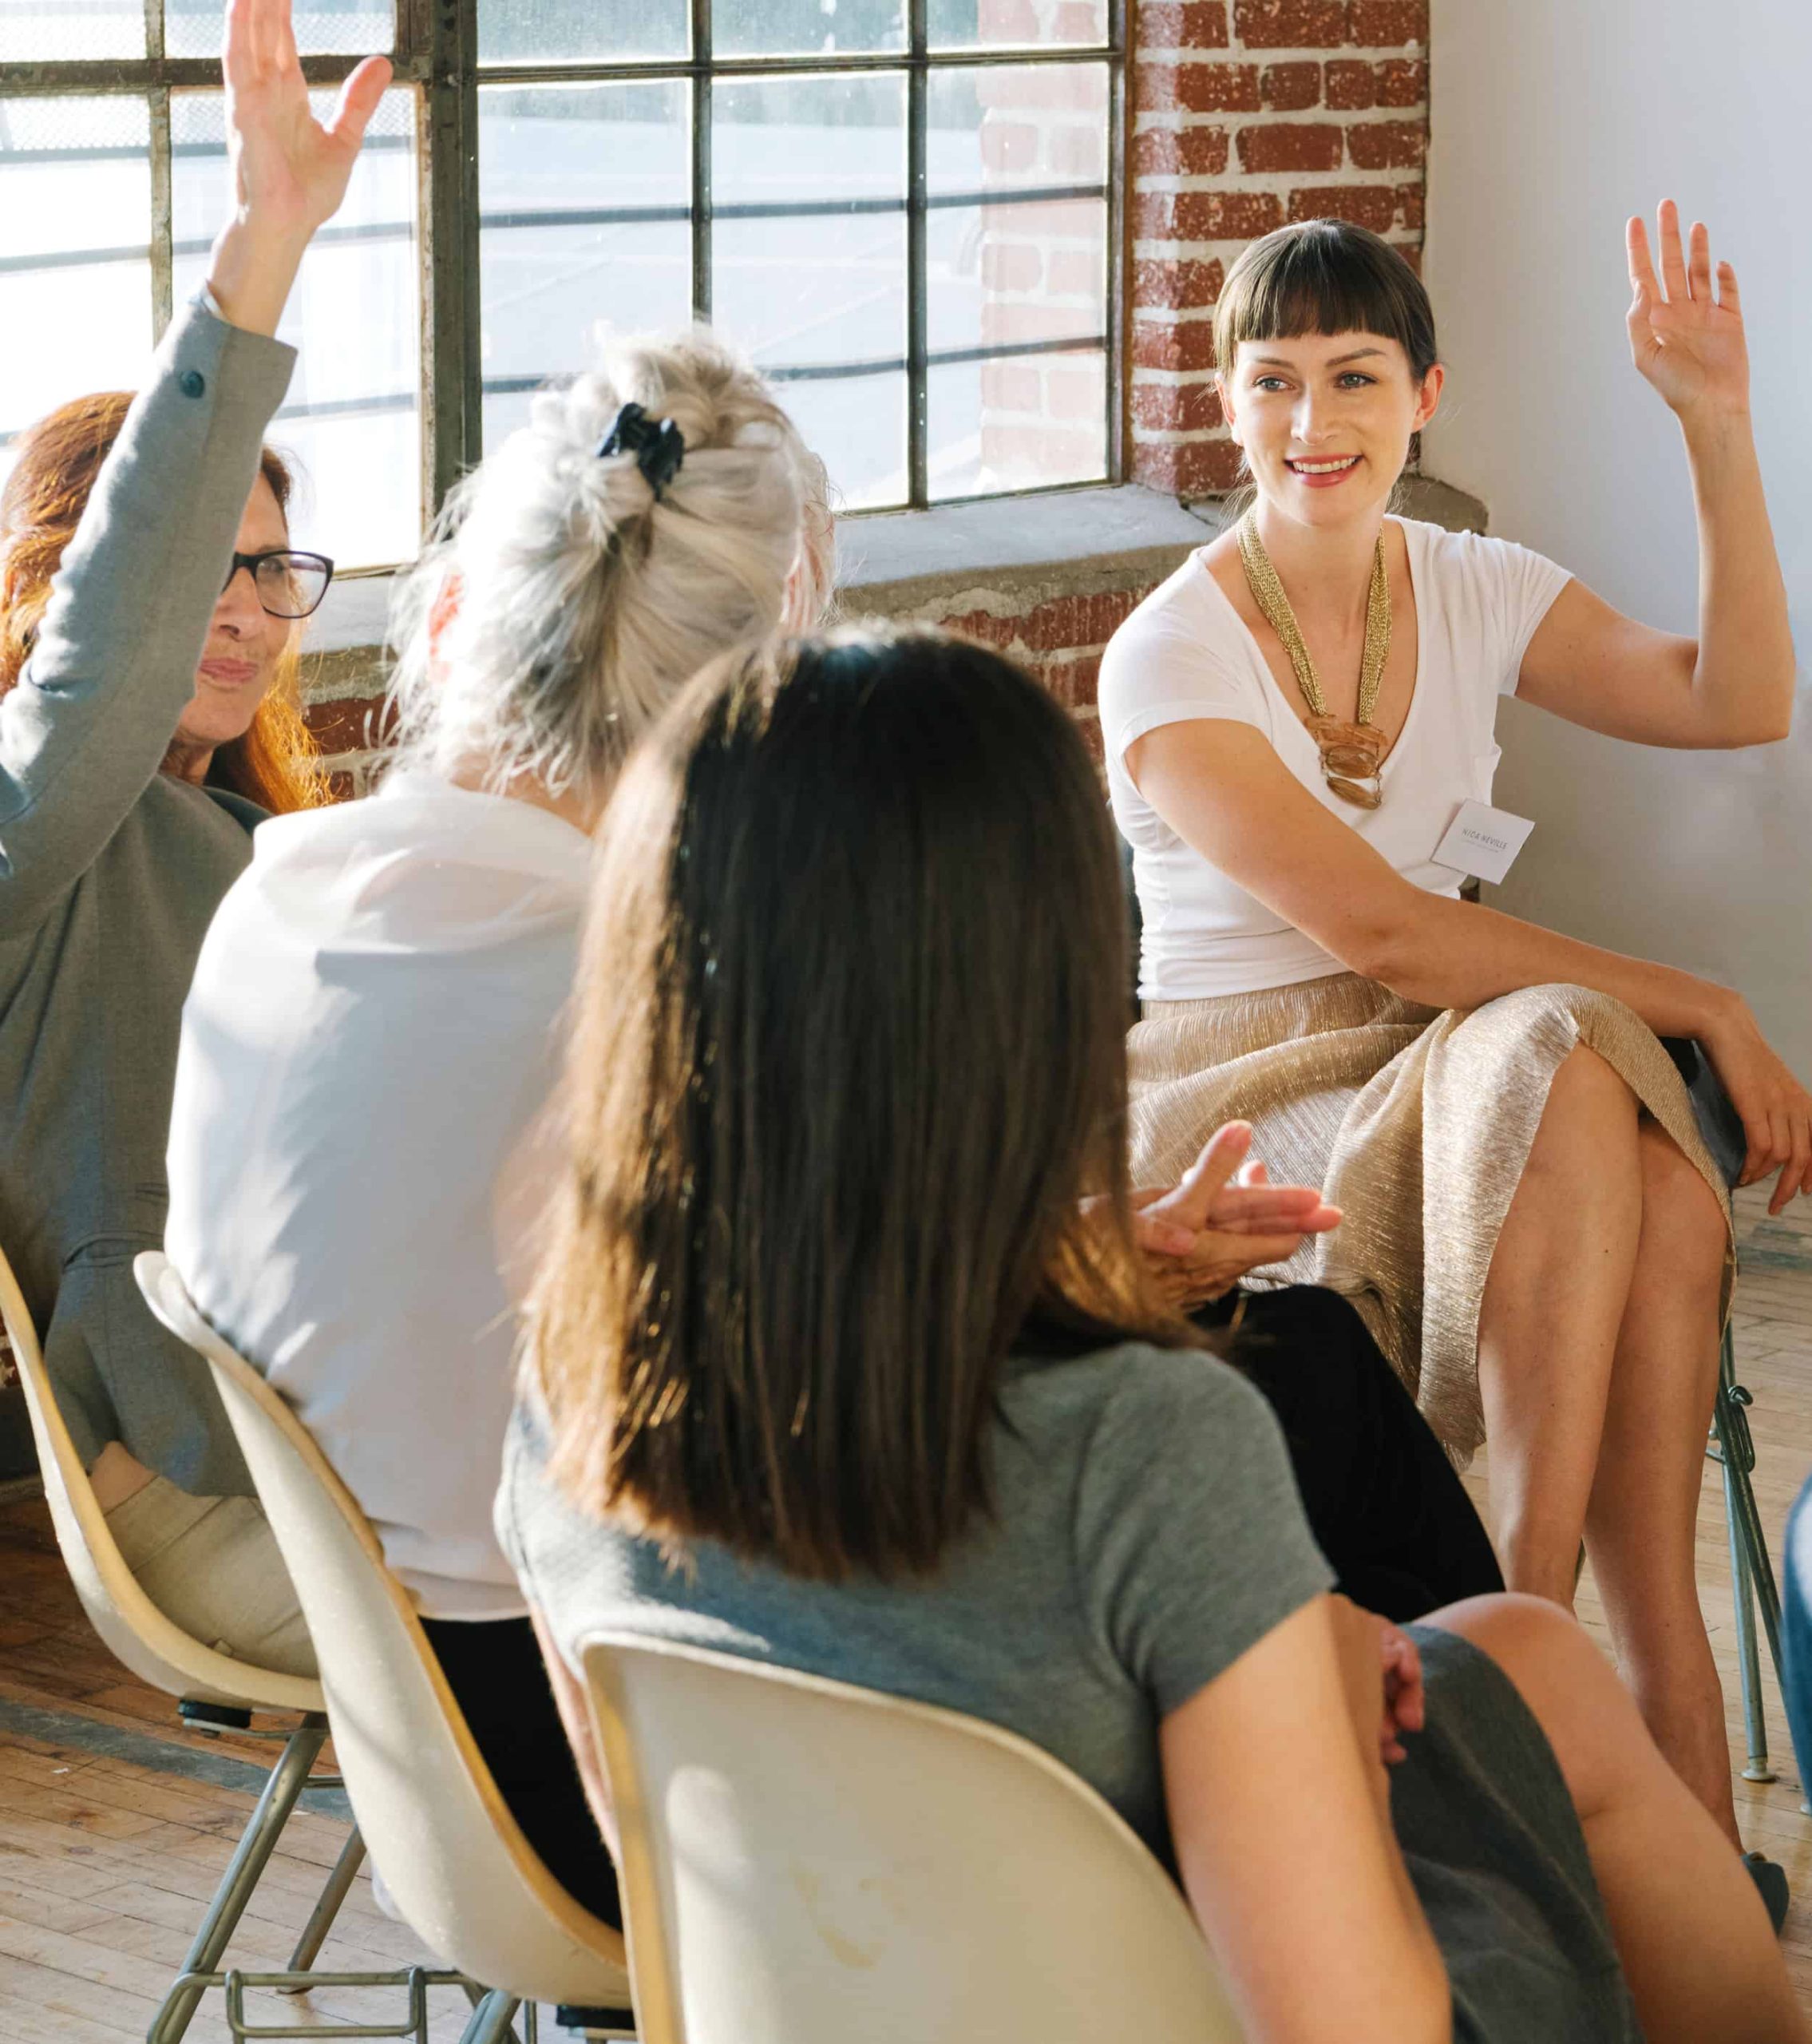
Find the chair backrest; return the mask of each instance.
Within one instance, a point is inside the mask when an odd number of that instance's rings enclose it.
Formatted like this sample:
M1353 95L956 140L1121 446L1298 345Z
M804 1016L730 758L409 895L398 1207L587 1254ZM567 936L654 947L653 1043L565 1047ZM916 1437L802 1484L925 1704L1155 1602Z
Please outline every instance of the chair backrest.
M85 1614L108 1649L139 1679L176 1697L245 1708L320 1712L325 1706L318 1683L231 1658L186 1632L149 1599L121 1555L58 1407L30 1313L9 1263L0 1255L0 1315L18 1367L58 1546Z
M487 1985L532 1999L595 2006L622 2006L628 1996L622 1935L578 1906L543 1868L499 1795L406 1592L385 1563L378 1537L307 1431L280 1396L207 1323L164 1256L146 1252L134 1264L140 1287L157 1317L208 1362L301 1603L315 1646L338 1763L361 1832L403 1919L444 1961Z
M580 1643L616 1821L636 2006L643 2044L913 2044L959 2038L964 2044L1236 2044L1241 2033L1205 1943L1178 1890L1127 1826L1095 1793L1043 1752L1005 1731L954 1713L733 1657L605 1632Z

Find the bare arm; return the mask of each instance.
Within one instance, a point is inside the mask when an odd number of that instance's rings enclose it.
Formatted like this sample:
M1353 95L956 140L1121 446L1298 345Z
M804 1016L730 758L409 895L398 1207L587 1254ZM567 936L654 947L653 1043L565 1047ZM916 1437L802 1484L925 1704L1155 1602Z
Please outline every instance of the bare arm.
M1726 990L1676 969L1622 957L1482 907L1429 893L1408 881L1299 784L1259 731L1226 719L1162 726L1134 741L1126 754L1129 774L1166 822L1214 866L1354 971L1377 980L1407 999L1437 1007L1470 1009L1517 988L1549 983L1581 984L1624 1000L1660 1033L1695 1036L1715 1026L1735 999Z
M1447 2044L1452 2035L1450 1994L1442 1959L1413 1891L1389 1824L1387 1777L1377 1740L1384 1704L1375 1623L1325 1595L1300 1608L1160 1724L1160 1747L1171 1828L1185 1894L1214 1950L1253 2044Z
M1676 211L1669 201L1660 208L1661 275L1657 279L1642 221L1629 223L1630 340L1636 365L1676 413L1683 435L1698 523L1699 561L1699 635L1696 641L1654 630L1627 618L1577 582L1565 588L1531 640L1520 675L1518 695L1569 720L1615 737L1657 746L1695 748L1734 747L1779 740L1789 733L1796 667L1783 581L1768 517L1751 419L1746 343L1736 279L1728 263L1719 264L1715 291L1707 230L1697 223L1683 247Z
M1593 946L1492 909L1431 894L1414 885L1300 785L1258 731L1230 719L1201 719L1160 727L1135 740L1125 755L1129 775L1167 823L1204 858L1350 969L1419 1004L1468 1010L1521 988L1549 984L1580 984L1625 1002L1659 1035L1695 1038L1705 1046L1743 1119L1751 1144L1744 1182L1780 1168L1776 1207L1812 1183L1812 1099L1768 1048L1741 997L1695 975Z

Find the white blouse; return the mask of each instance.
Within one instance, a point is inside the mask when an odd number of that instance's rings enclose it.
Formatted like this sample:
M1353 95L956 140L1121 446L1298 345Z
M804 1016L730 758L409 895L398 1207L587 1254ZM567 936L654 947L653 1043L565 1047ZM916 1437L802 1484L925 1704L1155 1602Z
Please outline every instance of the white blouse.
M518 801L457 788L421 771L393 770L371 799L266 821L255 832L253 863L226 895L204 943L184 1014L168 1149L167 1250L203 1311L293 1404L380 1535L387 1559L429 1618L479 1619L520 1615L526 1604L493 1530L492 1513L513 1388L512 1265L531 1256L548 1178L536 1137L558 1065L591 870L590 838L556 816Z
M1498 695L1514 693L1526 646L1569 576L1545 557L1507 541L1403 520L1419 636L1418 671L1406 722L1382 766L1383 803L1369 811L1344 801L1325 783L1318 749L1295 704L1280 690L1251 632L1197 552L1114 634L1103 658L1098 696L1112 803L1118 826L1131 845L1143 925L1140 996L1157 1000L1204 999L1291 984L1346 970L1341 962L1228 878L1168 826L1127 775L1124 755L1137 737L1164 725L1201 719L1233 719L1261 731L1297 780L1414 885L1454 897L1465 876L1432 858L1463 800L1490 801L1499 752L1494 731Z

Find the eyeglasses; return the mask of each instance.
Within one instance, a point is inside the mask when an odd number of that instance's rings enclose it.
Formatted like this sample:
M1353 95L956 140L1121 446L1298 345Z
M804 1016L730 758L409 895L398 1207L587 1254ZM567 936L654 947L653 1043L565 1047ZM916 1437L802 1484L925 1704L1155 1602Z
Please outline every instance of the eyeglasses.
M273 549L255 554L234 553L222 595L243 568L251 572L259 603L267 615L291 620L308 616L320 605L334 573L334 561L317 553L287 549Z

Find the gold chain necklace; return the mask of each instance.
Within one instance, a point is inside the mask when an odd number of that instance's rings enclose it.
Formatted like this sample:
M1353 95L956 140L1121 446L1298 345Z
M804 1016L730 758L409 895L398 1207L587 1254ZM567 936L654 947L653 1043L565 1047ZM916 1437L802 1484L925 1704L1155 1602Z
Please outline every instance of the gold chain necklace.
M1238 543L1245 577L1254 600L1288 654L1299 687L1311 712L1304 724L1318 746L1325 780L1337 795L1362 807L1377 808L1382 801L1381 766L1385 737L1373 719L1392 634L1391 604L1382 531L1378 540L1369 590L1355 723L1337 720L1330 715L1314 666L1301 636L1291 604L1259 534L1255 514L1248 511L1238 527Z

